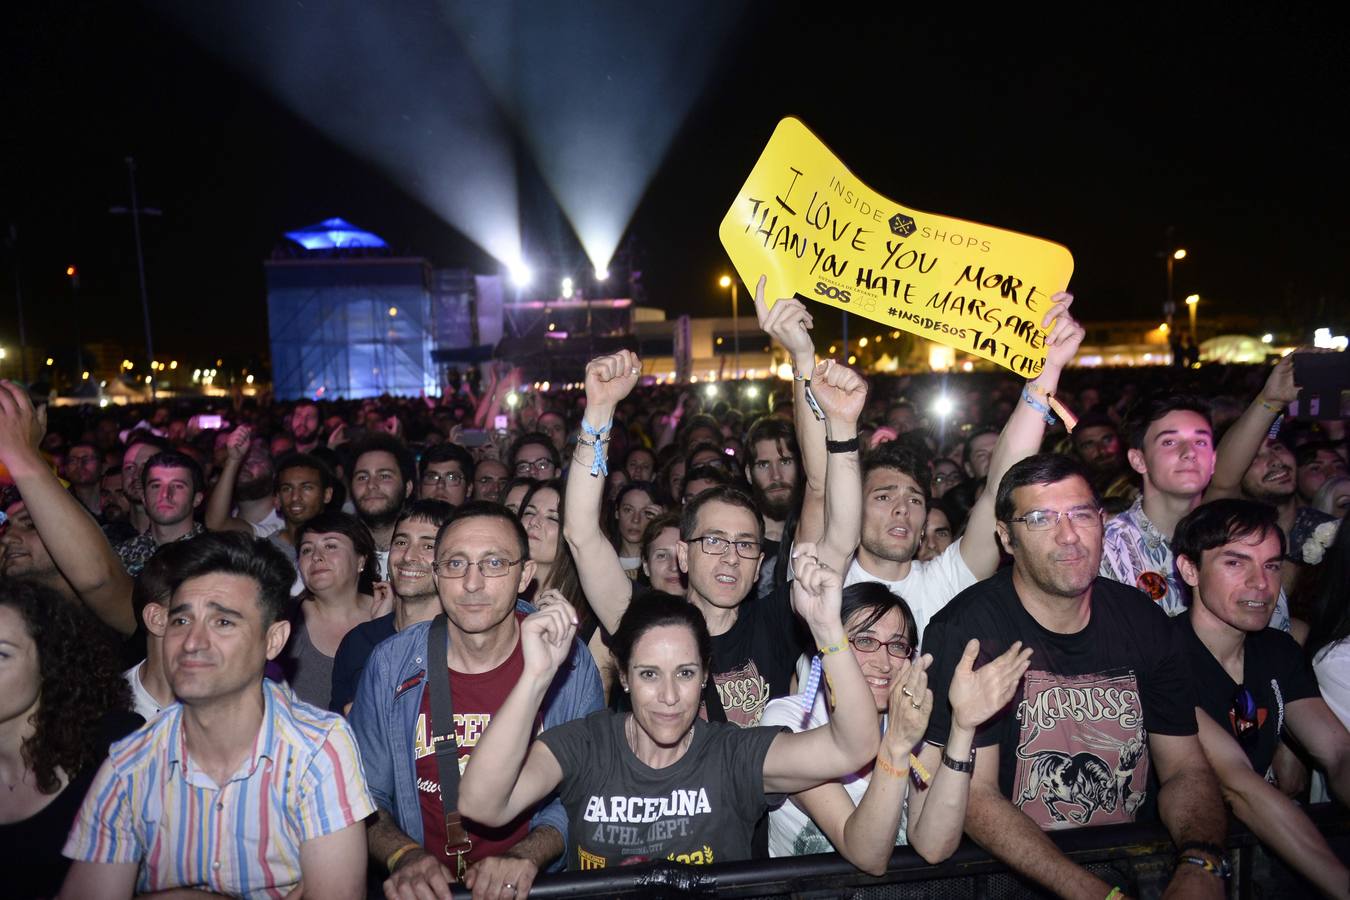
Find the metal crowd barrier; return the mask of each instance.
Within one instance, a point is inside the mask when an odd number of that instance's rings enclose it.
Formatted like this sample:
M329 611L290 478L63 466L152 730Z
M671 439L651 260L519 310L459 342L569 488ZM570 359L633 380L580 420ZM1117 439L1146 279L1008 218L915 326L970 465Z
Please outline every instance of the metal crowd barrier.
M896 848L884 876L866 876L835 853L701 866L660 863L539 878L529 896L543 900L585 898L829 898L943 900L987 900L1050 896L1015 875L967 839L951 858L938 865L929 864L907 847ZM1051 833L1050 838L1070 858L1110 884L1121 886L1130 897L1148 900L1160 897L1171 874L1176 849L1162 826L1137 824L1088 828ZM1227 889L1232 900L1316 895L1310 887L1264 852L1254 835L1239 826L1232 829L1227 844L1234 872ZM1332 803L1305 808L1341 858L1350 858L1350 812ZM455 889L455 900L469 900L469 891Z

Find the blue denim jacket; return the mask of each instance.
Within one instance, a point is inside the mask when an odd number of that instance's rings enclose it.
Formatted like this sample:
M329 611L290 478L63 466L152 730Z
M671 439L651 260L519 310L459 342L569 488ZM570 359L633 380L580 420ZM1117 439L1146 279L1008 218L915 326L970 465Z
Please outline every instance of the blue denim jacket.
M427 632L431 623L422 621L383 641L374 649L361 678L349 718L359 746L368 786L377 806L392 815L401 829L419 844L423 842L423 826L418 794L414 750L414 734L425 688ZM592 656L582 642L574 640L572 654L559 670L542 704L544 730L604 708L602 685ZM568 818L556 794L532 816L531 828L549 824L564 837L565 851L549 870L559 870L567 858ZM536 610L524 601L517 601L516 610L527 614Z

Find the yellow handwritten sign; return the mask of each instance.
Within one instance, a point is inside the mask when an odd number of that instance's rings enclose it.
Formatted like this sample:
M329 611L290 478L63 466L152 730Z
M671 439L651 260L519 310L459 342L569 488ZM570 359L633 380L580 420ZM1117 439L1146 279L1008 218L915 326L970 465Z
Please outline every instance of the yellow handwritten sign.
M767 275L766 298L790 296L820 302L997 363L1023 376L1033 377L1044 366L1046 331L1040 323L1051 304L1051 295L1066 288L1073 269L1072 255L1063 245L1007 230L903 207L865 185L810 131L796 118L783 118L720 226L720 238L743 282L754 286L761 274Z

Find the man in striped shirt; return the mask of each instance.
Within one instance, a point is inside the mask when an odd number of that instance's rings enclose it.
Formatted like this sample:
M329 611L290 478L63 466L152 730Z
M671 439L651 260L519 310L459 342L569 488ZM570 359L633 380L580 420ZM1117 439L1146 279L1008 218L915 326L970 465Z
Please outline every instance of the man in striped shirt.
M155 607L168 680L179 703L164 711L155 722L113 746L87 795L63 852L74 861L60 896L96 900L186 889L243 898L284 898L302 886L306 896L355 900L365 894L365 818L374 810L352 733L343 719L297 700L287 687L263 679L264 665L282 650L290 631L282 616L294 572L278 548L240 533L213 533L196 538L184 547L170 582L173 588L168 607Z

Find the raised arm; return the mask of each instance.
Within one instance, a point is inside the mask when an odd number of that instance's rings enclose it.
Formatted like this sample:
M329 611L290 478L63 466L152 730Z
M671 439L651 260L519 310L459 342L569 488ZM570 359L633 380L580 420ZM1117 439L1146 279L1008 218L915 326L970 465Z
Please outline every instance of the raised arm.
M521 640L524 663L522 674L485 731L468 763L460 786L459 811L467 818L491 827L505 825L553 791L561 781L562 769L551 751L541 742L530 743L536 715L559 667L569 656L577 624L575 611L566 601L558 600L525 618L521 625Z
M973 776L943 764L943 756L960 763L970 759L977 727L1008 704L1030 664L1032 651L1015 642L1001 655L975 671L974 666L979 650L979 641L970 639L953 673L948 692L952 710L951 723L944 747L925 744L920 758L926 771L934 774L928 789L914 792L909 803L908 842L926 861L937 863L949 857L959 845L965 821ZM908 759L903 757L895 765L908 766ZM893 698L891 716L897 713Z
M806 398L805 379L811 377L816 367L815 348L810 332L813 327L813 317L802 302L793 298L780 298L770 307L765 298L766 276L761 276L756 285L754 303L760 327L788 352L794 374L793 391L793 412L798 441L801 450L805 491L798 533L800 540L816 540L824 527L823 505L826 471L826 424L817 419Z
M1277 416L1282 413L1287 405L1297 399L1299 390L1294 381L1294 353L1279 360L1272 370L1262 390L1238 419L1229 427L1217 448L1214 473L1203 499L1206 503L1216 499L1238 497L1243 476L1260 449Z
M241 425L230 434L226 444L227 456L216 485L212 491L205 510L205 526L212 531L236 531L252 535L254 530L250 524L232 514L234 489L244 460L248 452L252 435L249 426Z
M994 504L998 486L1004 474L1018 461L1039 452L1045 431L1044 415L1024 400L1017 401L992 453L986 488L972 509L961 545L962 558L975 576L982 579L994 575L1000 559L995 533ZM1068 313L1074 298L1070 293L1060 292L1052 296L1052 305L1042 319L1042 328L1048 328L1046 362L1040 374L1028 382L1026 390L1039 404L1046 405L1048 396L1055 393L1062 370L1074 358L1085 334L1084 328Z
M875 703L848 644L846 632L840 618L842 576L818 562L815 545L801 544L794 550L792 598L793 608L806 623L823 655L823 665L833 704L831 718L826 725L799 733L781 734L773 740L764 764L764 791L772 793L796 793L856 771L876 754L878 739Z
M609 432L617 405L632 391L641 368L638 357L629 350L593 359L586 367L585 380L586 406L583 420L593 431L604 431L599 439L587 434L583 425L567 476L564 536L572 552L587 600L602 625L612 634L615 630L632 597L633 583L624 572L617 553L600 528L601 506L606 480L594 464L595 458L607 456Z
M826 477L823 498L823 520L820 534L812 536L806 525L822 518L813 511L808 515L805 504L812 502L810 493L804 500L803 512L796 535L797 542L815 542L821 562L839 572L845 571L860 541L862 516L862 487L859 448L842 452L825 452ZM825 441L846 442L857 440L859 418L866 402L867 383L859 373L827 359L816 366L812 376L813 394L825 415L824 435L817 427L809 436L799 433L799 443L806 454L806 440L820 440L816 450L825 449Z
M1244 752L1233 737L1219 726L1201 709L1196 709L1200 739L1205 755L1218 777L1224 798L1230 806L1234 815L1279 856L1330 896L1344 896L1350 875L1331 850L1312 822L1296 803L1254 771Z
M24 388L7 380L0 380L0 461L9 470L36 529L59 572L67 580L82 602L104 623L126 635L137 628L131 605L132 581L97 524L80 502L63 487L37 449L45 429L45 417L36 412Z

